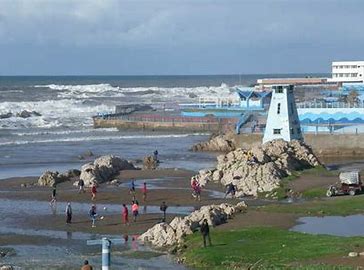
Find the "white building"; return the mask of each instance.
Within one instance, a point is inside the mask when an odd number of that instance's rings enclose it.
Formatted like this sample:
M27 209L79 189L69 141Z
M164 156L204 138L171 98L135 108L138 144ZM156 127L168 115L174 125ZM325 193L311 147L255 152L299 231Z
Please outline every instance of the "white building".
M272 96L268 114L266 126L263 139L263 143L276 139L283 139L286 141L290 141L294 139L303 140L301 129L296 106L293 91L293 85L278 85L276 86L272 86Z
M332 62L332 78L328 78L328 82L347 83L364 83L364 61L339 61L335 62Z

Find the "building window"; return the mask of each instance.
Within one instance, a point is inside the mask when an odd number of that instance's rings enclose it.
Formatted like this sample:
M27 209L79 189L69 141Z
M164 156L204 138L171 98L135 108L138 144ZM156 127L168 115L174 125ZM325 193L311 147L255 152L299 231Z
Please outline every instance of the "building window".
M281 129L273 129L273 134L281 134Z
M294 128L291 128L290 131L293 136L294 133Z
M277 86L275 89L275 93L283 93L283 87L281 86Z
M294 114L294 108L293 103L289 104L292 106L290 106L291 108L291 114Z
M297 128L297 133L300 134L301 132L300 128Z
M280 109L281 105L282 104L278 103L277 108L277 114L280 114Z

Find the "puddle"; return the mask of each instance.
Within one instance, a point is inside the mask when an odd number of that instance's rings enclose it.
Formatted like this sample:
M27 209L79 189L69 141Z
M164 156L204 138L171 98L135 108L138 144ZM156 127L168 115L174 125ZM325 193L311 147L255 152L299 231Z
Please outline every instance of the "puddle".
M30 215L34 214L41 215L56 214L63 215L66 207L66 202L57 202L55 207L52 209L48 202L43 201L21 200L16 200L0 199L0 211L2 214L13 215ZM119 214L122 209L121 205L117 204L97 204L97 210L98 214L102 215L113 214ZM171 214L187 215L194 211L194 207L190 206L169 206L167 212ZM91 204L89 203L72 203L72 207L73 213L84 214L88 216L88 212L90 208ZM159 206L142 205L141 203L140 207L145 214L160 214L161 212ZM130 204L128 207L131 208Z
M85 246L84 250L75 249L71 247L47 245L43 246L25 245L17 245L13 246L7 246L15 249L18 255L11 257L6 257L1 260L2 264L10 264L15 266L15 269L33 269L42 270L49 269L58 270L62 269L75 270L80 268L85 259L89 260L90 264L96 269L100 269L101 263L101 246ZM116 245L112 247L111 256L111 265L112 269L136 269L140 270L149 269L153 270L166 269L182 270L186 269L184 266L174 263L168 255L154 256L143 256L143 252L127 250L122 246ZM134 253L136 256L129 256Z
M303 217L298 219L297 221L299 224L294 226L289 230L300 232L312 234L325 234L329 235L350 237L351 236L364 236L364 215L352 215L350 216L344 216L346 217L338 216L310 217Z

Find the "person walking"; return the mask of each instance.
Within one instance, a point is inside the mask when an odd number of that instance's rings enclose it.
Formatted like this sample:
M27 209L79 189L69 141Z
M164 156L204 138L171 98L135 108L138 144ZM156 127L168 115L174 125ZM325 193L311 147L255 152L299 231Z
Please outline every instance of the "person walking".
M90 209L89 212L89 216L91 217L92 223L92 227L96 227L96 224L95 224L97 216L96 210L96 206L97 205L93 204Z
M166 201L163 201L160 207L160 211L164 212L163 213L163 217L162 222L166 222L166 211L168 207L165 202Z
M230 183L226 186L226 192L224 198L226 198L230 193L233 199L234 198L235 198L236 189L233 183L232 182Z
M208 242L210 247L211 245L211 241L209 231L209 225L206 218L205 220L204 218L202 225L201 223L200 231L203 237L203 244L205 248L206 246L206 238L208 238Z
M66 216L66 222L67 224L71 224L72 218L72 209L70 201L69 203L68 201L65 212Z
M126 205L124 204L123 203L122 216L123 222L125 225L129 225L128 216L128 209Z
M92 195L91 199L93 202L96 198L97 191L96 184L93 184L91 188L91 197Z
M51 198L50 205L53 206L56 202L56 185L53 185L52 193Z
M93 267L90 265L89 264L88 260L85 260L83 265L81 269L82 270L93 270Z
M195 196L194 196L196 201L200 201L201 199L201 187L198 183L194 188L193 194L194 192Z
M137 217L139 213L139 206L138 201L134 201L132 205L132 209L133 217L134 222L136 222Z
M147 196L147 185L145 181L143 184L142 190L143 198L143 202L146 202Z
M81 178L78 182L78 186L79 188L78 193L85 193L84 184L84 182Z

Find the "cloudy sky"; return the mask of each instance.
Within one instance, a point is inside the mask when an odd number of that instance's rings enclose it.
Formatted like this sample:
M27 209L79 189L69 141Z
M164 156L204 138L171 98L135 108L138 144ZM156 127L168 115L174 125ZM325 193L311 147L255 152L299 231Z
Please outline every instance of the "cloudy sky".
M87 74L106 75L229 74L329 72L332 60L364 60L364 1L359 0L225 0L76 0L0 0L0 75L83 75Z

